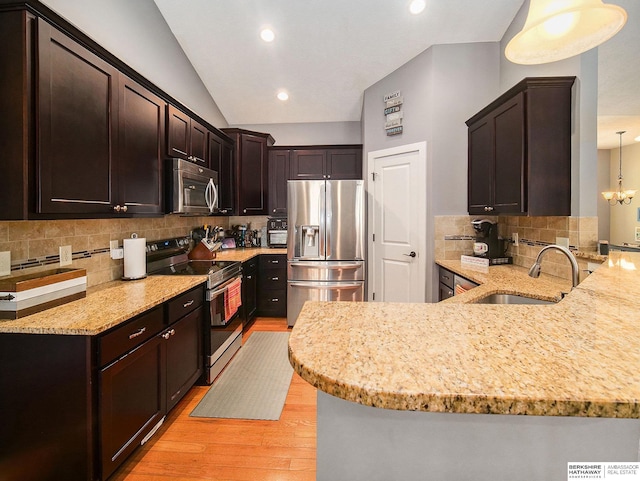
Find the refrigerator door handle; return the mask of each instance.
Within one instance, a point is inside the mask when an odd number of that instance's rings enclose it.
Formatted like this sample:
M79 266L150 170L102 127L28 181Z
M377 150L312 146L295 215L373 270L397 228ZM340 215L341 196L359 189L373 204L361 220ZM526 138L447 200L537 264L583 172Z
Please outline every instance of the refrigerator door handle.
M319 216L320 228L319 237L319 248L318 255L322 258L326 259L329 254L329 248L328 244L330 240L330 233L327 231L330 225L327 218L328 213L330 213L330 207L327 203L328 196L327 193L328 185L325 181L323 187L320 191L319 208L320 209Z
M355 270L364 268L362 262L355 263L335 261L331 263L322 264L320 267L317 262L313 261L309 262L299 261L292 261L289 265L293 268L298 268L296 267L305 268L325 269L328 270L332 269L335 270Z
M344 289L358 289L362 287L364 281L350 282L326 282L304 281L289 281L289 286L294 287L309 288L323 290L335 288Z

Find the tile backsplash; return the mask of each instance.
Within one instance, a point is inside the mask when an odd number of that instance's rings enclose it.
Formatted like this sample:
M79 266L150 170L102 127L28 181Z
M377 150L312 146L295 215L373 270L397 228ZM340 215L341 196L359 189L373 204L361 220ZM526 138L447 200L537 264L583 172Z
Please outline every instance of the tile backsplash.
M11 251L12 275L17 275L23 270L28 273L33 270L57 267L59 260L59 246L71 245L73 255L73 261L70 267L87 269L87 285L93 286L123 277L123 259L111 260L109 252L110 240L118 240L120 247L124 238L129 238L134 231L140 237L152 240L188 235L195 226L206 224L220 225L228 229L230 217L185 217L170 215L161 217L146 218L61 220L27 221L0 221L0 251Z
M595 254L597 246L597 231L598 221L597 217L550 217L490 216L485 218L498 222L499 236L507 240L507 255L512 256L515 264L528 268L533 264L538 253L543 246L556 243L557 237L568 238L570 249L577 253ZM461 255L473 255L473 246L475 234L470 222L478 217L466 216L435 216L435 259L459 260ZM567 260L562 254L554 253L543 258L542 272L571 280L571 269ZM586 274L587 260L578 256L578 261L582 280ZM515 247L511 241L512 233L517 233L519 238L519 246Z

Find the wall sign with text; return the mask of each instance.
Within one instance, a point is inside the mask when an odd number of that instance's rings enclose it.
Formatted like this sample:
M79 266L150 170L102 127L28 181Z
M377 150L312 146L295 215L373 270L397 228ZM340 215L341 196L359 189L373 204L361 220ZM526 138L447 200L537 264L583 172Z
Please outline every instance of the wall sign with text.
M395 91L384 96L385 108L384 107L385 123L385 128L387 136L397 135L403 133L403 113L402 108L403 102L403 98L400 91Z

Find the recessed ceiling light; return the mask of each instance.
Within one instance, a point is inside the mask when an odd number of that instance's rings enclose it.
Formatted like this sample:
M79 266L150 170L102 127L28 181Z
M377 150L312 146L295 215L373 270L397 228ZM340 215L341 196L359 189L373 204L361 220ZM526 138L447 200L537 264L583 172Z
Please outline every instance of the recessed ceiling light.
M409 8L411 13L415 15L416 15L420 13L425 9L426 5L425 1L423 0L413 0L410 4Z
M640 136L638 136L634 138L635 141L640 142Z
M274 40L275 36L274 32L269 28L265 28L261 30L260 35L263 41L267 42L271 42Z
M279 100L284 101L288 100L289 96L287 92L285 91L280 91L279 93L278 91L277 97Z

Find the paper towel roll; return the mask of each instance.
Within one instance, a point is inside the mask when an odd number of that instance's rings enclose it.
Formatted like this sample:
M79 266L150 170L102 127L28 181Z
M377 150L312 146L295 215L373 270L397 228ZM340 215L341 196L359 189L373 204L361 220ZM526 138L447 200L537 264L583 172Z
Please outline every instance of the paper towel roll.
M146 238L136 238L132 236L132 239L123 239L124 255L124 279L129 280L140 279L146 277Z

